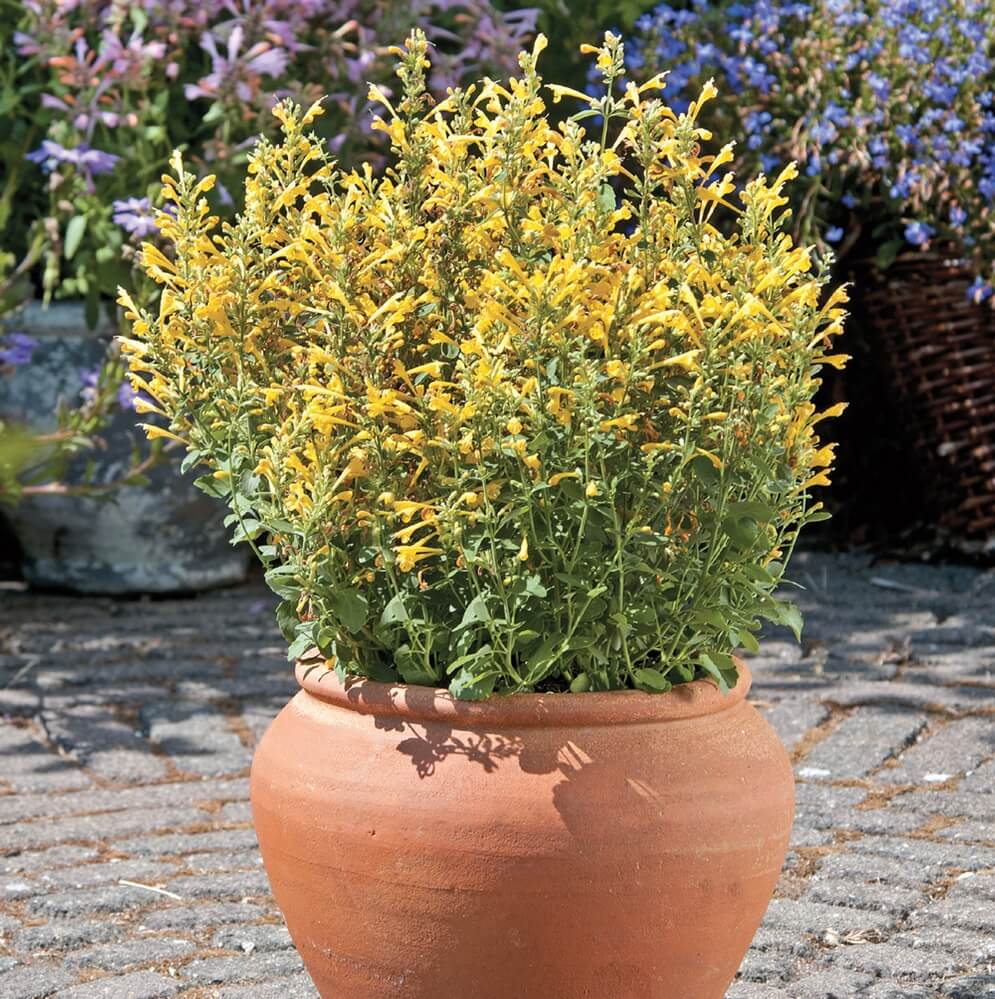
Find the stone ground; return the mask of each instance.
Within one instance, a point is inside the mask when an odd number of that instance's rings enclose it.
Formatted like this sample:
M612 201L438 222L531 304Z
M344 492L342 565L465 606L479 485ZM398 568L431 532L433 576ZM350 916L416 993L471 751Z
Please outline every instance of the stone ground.
M246 776L253 745L294 688L265 590L255 584L193 599L130 602L0 591L0 998L5 999L159 999L306 999L315 995L270 896L250 823ZM781 735L796 761L798 808L791 852L774 901L728 999L907 999L995 998L995 571L871 563L861 555L801 554L792 567L808 622L803 648L774 631L755 660L754 699Z

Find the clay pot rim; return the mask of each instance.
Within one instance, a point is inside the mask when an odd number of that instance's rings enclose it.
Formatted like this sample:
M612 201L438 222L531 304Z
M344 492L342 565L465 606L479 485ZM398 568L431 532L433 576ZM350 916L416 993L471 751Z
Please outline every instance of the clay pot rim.
M318 700L363 714L459 724L472 728L556 726L607 726L681 721L730 710L744 700L752 684L752 674L744 662L737 657L738 679L734 688L726 695L708 678L677 685L666 693L654 694L633 690L590 693L525 693L491 697L482 701L461 701L445 689L406 684L389 684L361 678L347 680L345 684L323 662L297 660L295 675L302 689Z

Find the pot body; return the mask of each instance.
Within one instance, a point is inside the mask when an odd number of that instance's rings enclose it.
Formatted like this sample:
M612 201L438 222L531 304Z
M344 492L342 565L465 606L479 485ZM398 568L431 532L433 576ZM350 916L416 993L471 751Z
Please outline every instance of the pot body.
M254 819L267 872L292 937L324 999L436 999L459 996L503 999L722 999L764 914L786 855L795 791L790 763L774 732L745 699L748 671L728 696L702 680L660 696L641 693L520 695L473 704L453 701L446 692L359 682L344 688L330 672L298 668L304 687L273 723L257 750L251 777Z
M148 471L149 485L122 487L105 499L52 495L28 496L6 514L20 545L22 574L32 585L102 593L162 592L199 590L244 580L251 555L242 548L232 548L223 525L224 505L195 488L192 474L180 475L177 461L165 460ZM62 302L48 308L29 304L9 325L38 341L31 360L0 380L0 413L41 433L54 428L56 405L61 398L72 404L79 396L84 373L98 369L105 356L108 342L115 332L104 316L96 330L88 330L82 303ZM68 482L82 482L91 461L93 482L114 482L129 469L133 447L147 448L143 431L136 425L142 418L130 410L118 410L100 434L107 446L76 459L67 472Z

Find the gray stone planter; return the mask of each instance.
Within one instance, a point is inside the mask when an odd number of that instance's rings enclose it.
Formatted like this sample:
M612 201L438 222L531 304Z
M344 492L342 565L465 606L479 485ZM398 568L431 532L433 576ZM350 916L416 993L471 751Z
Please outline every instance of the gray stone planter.
M177 460L165 460L151 470L147 486L121 488L104 500L70 496L40 495L26 497L15 509L5 512L23 551L22 572L32 585L106 594L153 593L198 590L235 583L246 576L250 553L230 545L223 523L224 506L193 487L194 474L180 475ZM8 326L36 338L38 345L29 363L0 378L0 413L42 432L52 428L57 400L77 400L85 372L95 370L104 356L109 338L116 332L104 318L96 330L87 329L82 303L54 303L47 309L32 304L12 318ZM94 481L111 483L128 469L134 442L147 446L134 411L117 411L102 435L108 447L86 455L69 470L69 482L81 482L86 463L94 462Z

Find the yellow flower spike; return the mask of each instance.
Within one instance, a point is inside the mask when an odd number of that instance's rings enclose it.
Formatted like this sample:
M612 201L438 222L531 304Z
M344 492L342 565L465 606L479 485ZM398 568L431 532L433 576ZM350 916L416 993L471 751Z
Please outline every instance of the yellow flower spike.
M581 477L579 472L575 471L565 472L556 473L549 478L548 483L549 486L554 487L558 485L566 479L577 479Z

